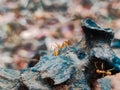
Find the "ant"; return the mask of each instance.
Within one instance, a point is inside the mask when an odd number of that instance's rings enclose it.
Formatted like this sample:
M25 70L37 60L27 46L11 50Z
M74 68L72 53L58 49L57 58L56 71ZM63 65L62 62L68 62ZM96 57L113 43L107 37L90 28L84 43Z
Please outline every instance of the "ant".
M58 56L59 54L59 50L58 49L54 49L54 56Z
M54 50L54 56L58 56L60 52L60 49L64 48L62 47L67 47L71 44L70 40L67 40L63 42L62 45L60 45L56 43L57 46L56 47Z
M102 70L98 69L97 64L97 62L95 62L96 72L98 74L102 74L103 77L106 76L113 74L110 72L115 69L113 68L106 71L102 69L104 69L104 63L101 64L101 66Z

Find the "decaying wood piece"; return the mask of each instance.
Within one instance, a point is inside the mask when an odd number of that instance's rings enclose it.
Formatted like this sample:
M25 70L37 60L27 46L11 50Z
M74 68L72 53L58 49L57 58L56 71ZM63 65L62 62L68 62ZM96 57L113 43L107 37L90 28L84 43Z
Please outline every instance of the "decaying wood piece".
M13 70L9 69L5 69L1 68L0 71L0 90L16 90L18 88L19 84L19 82L20 72L18 71Z
M89 18L88 20L84 20L83 22L83 26L82 27L85 34L86 38L87 47L89 48L90 56L91 57L99 58L100 59L108 63L110 63L108 64L112 66L118 71L120 71L120 60L115 54L112 50L110 46L112 40L114 36L114 35L113 31L109 28L104 28L106 29L99 27L101 26L98 26L95 22L90 20Z
M19 71L12 70L8 69L0 69L0 90L89 90L92 88L91 83L94 83L98 78L101 78L101 74L100 76L99 73L96 73L96 69L100 69L102 62L103 64L104 70L107 70L111 68L115 68L113 73L110 74L114 74L120 71L120 61L118 57L115 54L110 47L111 40L113 39L114 34L111 29L104 29L98 26L93 20L89 19L86 19L82 21L82 25L83 31L85 35L84 39L81 41L72 46L61 48L58 56L54 56L54 55L53 51L51 54L43 56L39 61L34 67L29 68ZM98 67L95 66L95 63L98 63ZM105 68L105 65L109 66ZM90 82L90 80L94 81ZM104 72L102 75L103 76Z

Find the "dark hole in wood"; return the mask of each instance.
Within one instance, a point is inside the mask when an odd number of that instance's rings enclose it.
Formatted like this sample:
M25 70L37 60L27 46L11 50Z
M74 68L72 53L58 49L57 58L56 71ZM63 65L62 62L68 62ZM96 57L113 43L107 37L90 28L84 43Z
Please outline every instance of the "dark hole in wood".
M29 90L29 88L24 84L22 82L18 88L18 90Z
M97 73L96 70L98 70L98 69L102 71L106 71L105 72L108 70L109 71L111 69L113 69L113 70L110 71L111 73L111 75L113 75L119 72L117 71L111 66L106 62L104 61L106 60L102 60L98 58L93 57L90 64L93 64L89 66L91 66L91 69L90 67L88 72L90 72L90 78L88 80L89 84L91 88L94 88L94 84L93 81L94 83L97 79L102 78L106 76L108 76L104 73ZM96 66L95 64L96 62ZM103 65L103 66L102 67L102 65Z
M53 79L52 79L48 77L49 78L45 78L43 79L45 83L50 85L54 85L54 83Z

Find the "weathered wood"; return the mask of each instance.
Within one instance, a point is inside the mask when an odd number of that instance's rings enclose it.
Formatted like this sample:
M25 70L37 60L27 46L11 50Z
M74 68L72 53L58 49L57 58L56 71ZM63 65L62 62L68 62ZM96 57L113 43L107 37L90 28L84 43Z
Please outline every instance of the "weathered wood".
M105 67L105 71L106 70L110 68L115 68L115 73L120 71L120 60L115 54L112 50L110 46L111 41L113 38L114 34L112 30L110 29L104 29L97 25L93 20L89 19L86 19L82 21L82 25L83 31L85 35L84 39L81 41L72 46L68 47L63 47L65 48L60 49L60 52L58 56L54 56L52 51L52 53L51 54L43 56L39 61L34 67L29 68L19 71L12 70L8 69L4 69L0 68L0 90L53 90L90 90L91 86L97 79L102 77L97 73L96 72L96 67L95 65L96 61L99 65L98 68L101 67L100 63L104 63L110 67ZM91 83L90 80L94 80Z

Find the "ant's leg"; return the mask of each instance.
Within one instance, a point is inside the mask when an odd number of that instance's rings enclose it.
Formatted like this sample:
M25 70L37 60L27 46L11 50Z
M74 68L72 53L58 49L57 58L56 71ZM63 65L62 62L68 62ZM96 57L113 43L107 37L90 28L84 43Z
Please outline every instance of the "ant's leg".
M101 69L104 70L104 63L101 64ZM105 76L103 72L102 77L104 77Z
M98 69L97 64L97 62L93 62L95 63L95 68Z
M112 68L107 71L110 71L115 70L115 68Z

